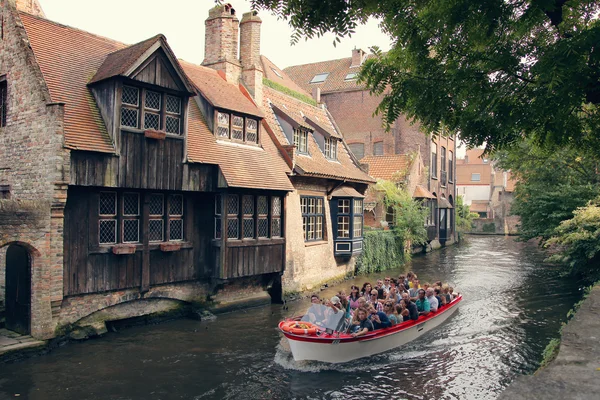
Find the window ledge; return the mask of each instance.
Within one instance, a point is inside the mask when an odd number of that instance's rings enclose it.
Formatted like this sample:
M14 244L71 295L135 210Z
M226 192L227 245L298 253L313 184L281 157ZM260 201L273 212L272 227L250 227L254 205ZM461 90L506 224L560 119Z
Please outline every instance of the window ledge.
M146 138L160 140L164 140L166 137L166 133L167 132L153 129L147 129L145 130L144 131L144 135Z
M305 247L311 247L315 246L324 245L330 243L326 240L318 240L320 241L315 241L305 242Z
M115 244L117 245L113 245L111 249L113 254L117 255L121 255L134 254L136 251L136 245L134 244Z

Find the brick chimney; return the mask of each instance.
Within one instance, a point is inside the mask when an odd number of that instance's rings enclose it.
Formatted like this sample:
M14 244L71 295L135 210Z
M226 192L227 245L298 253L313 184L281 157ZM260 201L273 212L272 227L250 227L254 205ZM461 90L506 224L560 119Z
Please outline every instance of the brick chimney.
M46 17L45 14L37 0L15 0L16 8L20 11L36 16L44 18Z
M352 50L352 58L351 67L357 67L361 66L366 56L366 52L365 52L361 49L356 49L356 48Z
M239 21L236 16L235 11L230 4L223 4L215 7L209 10L209 16L205 22L205 58L202 64L207 67L224 72L228 82L237 84L241 76L241 66L237 57L238 49Z
M263 96L263 76L264 72L260 58L260 33L262 21L255 10L244 14L240 23L240 59L242 67L242 79L249 92L250 92L259 106L262 106Z

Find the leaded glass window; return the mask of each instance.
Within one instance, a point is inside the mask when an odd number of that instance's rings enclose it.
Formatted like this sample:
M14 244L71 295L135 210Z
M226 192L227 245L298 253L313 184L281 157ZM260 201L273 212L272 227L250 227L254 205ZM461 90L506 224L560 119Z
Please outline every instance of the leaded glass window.
M223 138L229 138L229 114L218 112L217 119L217 136Z
M248 118L247 120L246 118L246 141L252 143L258 143L258 124L257 120L252 119Z
M265 238L269 236L268 211L268 198L265 196L258 196L257 201L258 226L258 238Z
M167 95L166 98L166 112L165 129L167 133L177 134L181 134L181 99L175 96Z
M98 229L99 241L100 244L113 244L117 242L117 192L100 192L98 205L99 221Z
M122 215L123 215L122 227L123 237L122 241L125 243L135 243L140 241L139 232L139 224L140 210L139 193L124 193L122 196L123 211Z
M169 224L169 241L180 241L184 239L184 231L183 218L184 212L183 195L169 195L169 214L168 218Z
M121 103L121 127L138 128L158 130L162 130L170 134L181 135L183 132L182 117L183 113L183 101L180 97L169 95L156 91L124 85L122 90Z
M282 201L281 197L272 197L272 204L271 219L272 217L271 226L271 237L281 237L283 236L281 220L282 210Z
M227 239L239 239L239 196L235 195L227 195Z
M243 131L244 125L244 121L243 117L235 115L233 115L232 118L232 128L231 135L232 139L238 140L242 141L244 138Z
M322 197L302 196L300 198L303 223L304 237L305 241L322 240L324 236L323 231L324 211L323 203L324 199Z

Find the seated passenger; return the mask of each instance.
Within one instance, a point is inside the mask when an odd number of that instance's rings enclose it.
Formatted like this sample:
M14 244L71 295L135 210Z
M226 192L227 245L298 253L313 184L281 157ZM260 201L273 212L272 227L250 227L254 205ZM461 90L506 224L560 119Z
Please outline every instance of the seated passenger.
M413 279L412 285L409 291L409 297L416 300L418 297L418 291L420 290L419 283L419 282L416 278L414 281Z
M361 292L361 296L363 296L368 300L372 289L372 285L368 282L365 282L363 285Z
M448 304L451 302L452 298L450 294L449 293L449 288L448 286L444 286L442 291L443 293L443 298L444 296L446 300L446 304Z
M378 311L383 311L382 302L381 304L378 300L378 296L379 296L377 289L373 289L371 292L370 298L368 299L367 303L374 306L374 308Z
M368 314L366 309L362 307L358 308L356 313L357 317L357 322L354 322L355 328L355 332L351 334L354 337L365 335L367 333L374 330L374 327L371 321L367 317Z
M396 288L392 286L388 294L387 299L388 300L392 301L394 306L400 301L401 297L398 293Z
M458 293L456 294L453 293L454 290L453 287L449 287L448 290L452 300L458 297Z
M402 299L399 305L400 311L397 312L401 315L404 321L413 320L417 320L419 316L419 311L418 313L417 307L414 302L413 302L408 299Z
M389 291L391 287L391 279L388 275L388 277L385 277L383 285L381 287L386 293L389 292Z
M434 289L434 293L436 298L438 301L438 308L446 304L446 297L441 294L441 290L440 287L436 286Z
M395 304L391 300L387 300L384 304L383 306L384 308L384 312L388 318L388 319L391 323L391 327L399 323L398 318L395 314Z
M352 284L351 288L351 292L349 297L348 298L349 304L351 309L354 310L358 308L359 306L358 301L361 296L360 295L358 286Z
M428 315L430 312L430 304L428 300L425 296L425 290L421 289L419 289L418 294L418 298L415 303L417 307L420 316L421 315Z
M391 327L392 325L390 321L385 313L381 311L377 311L371 303L369 306L370 319L375 329L379 329Z
M429 287L426 291L427 300L428 300L430 307L430 311L434 312L438 312L437 311L439 304L438 300L434 295L434 289Z

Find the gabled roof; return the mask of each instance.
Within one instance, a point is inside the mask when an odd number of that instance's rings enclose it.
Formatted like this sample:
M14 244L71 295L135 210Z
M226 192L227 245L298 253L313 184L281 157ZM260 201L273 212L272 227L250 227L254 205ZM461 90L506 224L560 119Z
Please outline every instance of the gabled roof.
M342 185L334 190L331 194L331 197L347 197L362 198L366 197L364 195L359 193L356 189L350 186L346 185Z
M229 187L250 188L289 191L294 189L287 175L291 171L268 134L262 131L261 138L261 147L236 144L218 140L208 128L205 120L195 100L191 100L189 110L188 141L188 161L193 162L219 165L221 172Z
M240 92L239 86L228 82L215 70L202 66L180 60L180 64L192 83L213 106L264 118L264 113L250 100Z
M343 179L367 183L374 182L373 178L360 169L351 156L345 142L341 141L338 146L338 161L331 161L326 158L312 135L309 135L308 148L310 156L298 155L295 159L295 168L296 174L335 179ZM263 108L265 112L265 120L275 135L278 141L283 145L290 144L278 121L271 103L287 114L304 120L304 116L313 120L317 120L321 124L329 127L332 131L337 132L328 114L323 108L313 106L269 87L264 87L263 100Z
M435 199L436 197L429 191L424 187L420 185L416 185L414 192L412 196L413 198L417 198L426 199L424 198L431 199Z
M180 66L178 61L167 42L165 35L160 34L138 43L116 51L108 55L105 60L89 83L94 83L99 81L117 76L130 76L138 66L142 64L149 56L160 48L162 49L175 69L179 79L189 93L193 93L194 89Z
M300 87L307 92L312 93L312 89L316 87L320 87L322 93L351 90L364 90L364 85L358 85L356 79L345 80L346 76L351 73L358 73L361 67L351 67L352 61L352 57L346 58L293 66L284 69L284 72ZM315 76L322 73L329 73L324 82L318 83L310 83Z
M261 55L260 57L263 68L264 77L274 82L282 85L292 90L310 97L311 93L306 91L301 87L296 84L284 71L279 68L273 63L265 56Z
M83 31L24 13L19 14L53 102L65 103L64 130L66 148L113 153L114 148L92 94L87 86L88 81L96 72L108 54L126 47L124 44Z
M361 163L369 165L369 174L375 178L380 179L389 180L393 177L397 179L403 179L409 171L411 160L409 155L388 155L386 156L366 156L361 159Z

